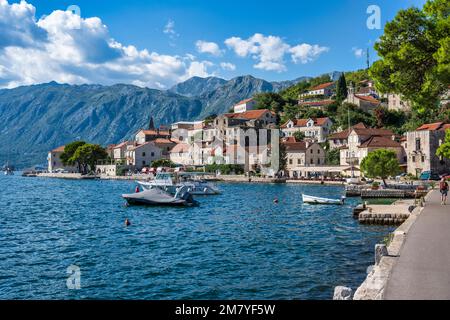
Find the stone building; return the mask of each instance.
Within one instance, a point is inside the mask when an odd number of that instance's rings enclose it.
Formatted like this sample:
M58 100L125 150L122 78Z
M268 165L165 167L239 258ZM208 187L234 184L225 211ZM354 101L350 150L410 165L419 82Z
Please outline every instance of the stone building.
M411 132L407 132L406 137L407 170L408 173L418 176L425 171L431 171L438 174L450 173L450 159L441 158L436 155L436 152L439 146L444 142L445 136L445 131L450 129L450 124L446 124L442 122L425 124Z

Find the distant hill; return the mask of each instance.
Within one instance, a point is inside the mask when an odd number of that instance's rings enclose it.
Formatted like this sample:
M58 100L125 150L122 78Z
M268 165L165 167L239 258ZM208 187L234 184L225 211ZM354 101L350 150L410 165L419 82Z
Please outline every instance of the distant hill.
M150 118L153 117L156 125L167 125L177 121L202 119L209 115L227 112L234 103L260 92L276 92L309 78L303 77L291 81L271 82L249 76L241 76L227 81L219 78L192 78L165 91L120 84L111 86L93 85L72 85L51 83L0 90L0 165L8 160L17 167L22 167L45 163L47 151L76 139L80 139L104 145L115 143L132 137L139 128L146 127Z

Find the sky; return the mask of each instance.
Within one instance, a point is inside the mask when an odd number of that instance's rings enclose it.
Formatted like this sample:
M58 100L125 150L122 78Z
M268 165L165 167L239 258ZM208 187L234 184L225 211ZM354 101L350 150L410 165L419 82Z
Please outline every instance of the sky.
M166 0L162 1L146 0L109 1L103 0L30 0L24 1L0 0L0 88L10 88L53 81L74 84L93 83L102 84L127 83L149 88L166 89L193 76L215 76L227 79L248 74L271 81L289 80L304 76L315 76L333 71L347 71L366 68L366 51L369 47L371 63L377 58L373 45L382 34L385 23L393 19L398 10L412 6L422 7L426 0L365 0L279 1L230 0L226 1L206 0Z

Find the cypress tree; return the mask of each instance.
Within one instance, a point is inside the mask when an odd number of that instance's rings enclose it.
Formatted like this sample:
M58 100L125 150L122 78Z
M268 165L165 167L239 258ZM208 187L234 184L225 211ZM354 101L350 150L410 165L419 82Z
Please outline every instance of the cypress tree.
M341 102L347 98L348 92L346 82L345 75L342 73L338 80L337 84L336 99L339 102Z

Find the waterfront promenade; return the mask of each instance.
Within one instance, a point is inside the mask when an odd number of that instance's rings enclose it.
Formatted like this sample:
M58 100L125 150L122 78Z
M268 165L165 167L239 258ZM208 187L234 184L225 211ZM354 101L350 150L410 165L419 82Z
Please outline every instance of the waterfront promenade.
M436 190L430 194L425 208L409 231L397 262L394 267L389 278L384 296L386 300L417 300L421 299L432 300L450 299L450 205L444 206L440 205L440 192Z

